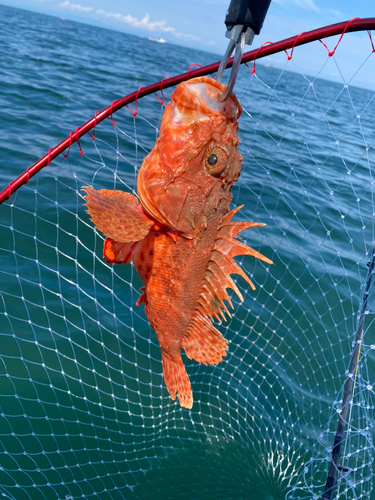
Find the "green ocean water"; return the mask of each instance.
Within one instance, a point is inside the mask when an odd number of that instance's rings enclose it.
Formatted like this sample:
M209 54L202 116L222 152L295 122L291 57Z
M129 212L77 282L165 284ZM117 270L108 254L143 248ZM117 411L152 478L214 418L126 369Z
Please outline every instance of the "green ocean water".
M108 266L102 259L103 236L95 232L84 209L81 188L135 190L137 170L156 140L163 109L154 95L139 100L136 119L126 107L114 115L115 128L109 120L95 128L95 141L89 135L80 141L83 157L75 144L66 158L58 158L0 207L0 491L4 498L17 499L188 499L251 499L318 498L322 494L337 420L334 415L348 364L373 242L374 92L328 81L330 59L318 77L258 65L255 75L242 66L235 89L244 111L240 120L240 151L244 158L242 176L233 190L233 206L244 205L236 219L264 222L268 226L244 232L244 241L273 260L271 267L248 257L238 260L257 286L254 293L240 277L236 281L244 297L243 304L233 297L233 318L219 327L230 343L228 355L218 367L204 366L184 358L195 396L192 412L171 401L163 382L159 347L142 308L134 307L142 284L132 265ZM0 145L1 181L4 187L60 141L110 103L140 87L186 71L192 63L207 64L217 61L217 56L0 5L0 43L3 49L0 65ZM373 393L370 387L374 372L372 312L371 299L352 415L353 437L348 441L344 465L354 470L336 498L371 498L373 443L366 433L373 425Z

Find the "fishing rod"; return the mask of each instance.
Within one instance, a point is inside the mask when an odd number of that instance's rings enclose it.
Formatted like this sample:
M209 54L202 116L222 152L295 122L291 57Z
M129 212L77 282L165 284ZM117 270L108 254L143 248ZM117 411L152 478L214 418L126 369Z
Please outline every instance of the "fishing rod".
M360 352L363 336L363 330L370 288L375 266L375 245L374 245L365 285L365 290L362 301L362 305L359 317L357 329L354 342L354 346L350 361L347 378L345 385L341 410L339 416L339 421L332 451L332 457L323 495L322 500L331 500L337 482L338 472L344 470L339 464L341 453L341 448L344 441L344 434L346 426L348 423L347 417L353 398L354 385L359 363Z

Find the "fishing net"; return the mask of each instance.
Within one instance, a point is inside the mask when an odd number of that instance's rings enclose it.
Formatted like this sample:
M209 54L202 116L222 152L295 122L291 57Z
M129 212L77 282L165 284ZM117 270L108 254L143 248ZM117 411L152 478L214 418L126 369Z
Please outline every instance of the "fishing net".
M346 34L332 56L319 41L295 49L291 58L279 51L265 66L241 65L235 91L244 109L240 122L240 152L244 158L242 174L234 188L233 206L244 205L237 220L255 220L268 226L242 232L243 241L273 260L272 267L249 257L237 259L256 286L255 292L239 276L235 281L245 299L242 304L233 296L233 318L217 327L229 341L228 356L217 366L205 366L183 358L193 388L194 406L190 412L169 398L162 376L160 348L142 307L135 307L142 284L132 265L108 265L102 257L103 239L85 213L82 186L90 185L97 189L119 189L135 194L137 173L144 157L154 145L165 104L153 95L138 98L136 116L125 107L106 120L52 162L1 206L0 373L0 480L2 497L10 499L127 499L138 498L293 499L322 498L325 486L347 378L354 380L337 475L337 486L331 493L334 499L373 499L374 464L373 425L375 369L374 295L370 286L358 365L354 373L348 371L373 249L375 205L373 184L375 92L367 75L375 74L373 45L364 33L362 58L349 66L343 64L356 37ZM318 67L308 74L300 68L311 50ZM338 39L324 40L332 50Z

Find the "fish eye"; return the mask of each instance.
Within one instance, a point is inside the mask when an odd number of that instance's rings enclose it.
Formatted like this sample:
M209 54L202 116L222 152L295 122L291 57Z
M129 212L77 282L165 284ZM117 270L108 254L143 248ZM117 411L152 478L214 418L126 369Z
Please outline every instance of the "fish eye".
M210 175L217 177L222 175L227 165L228 158L228 154L223 148L219 147L215 147L206 153L205 161L205 165L207 170Z
M215 151L216 152L211 152L207 155L205 159L205 163L207 168L210 172L214 172L216 170L220 163L220 158L221 160L219 153Z
M214 153L213 153L207 158L207 162L208 166L215 166L218 162L219 161L218 156Z

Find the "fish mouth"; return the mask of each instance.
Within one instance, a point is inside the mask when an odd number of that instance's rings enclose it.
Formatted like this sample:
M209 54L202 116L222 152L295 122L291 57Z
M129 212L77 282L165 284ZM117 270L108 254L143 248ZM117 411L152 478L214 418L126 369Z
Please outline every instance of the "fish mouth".
M228 119L236 121L242 113L242 106L238 101L233 91L226 101L221 101L223 92L225 91L226 86L209 77L199 77L180 84L171 95L171 99L175 104L177 108L176 119L179 121L182 115L185 119L191 116L191 119L199 119L197 115L201 115L201 120L208 116L217 115L225 116Z

